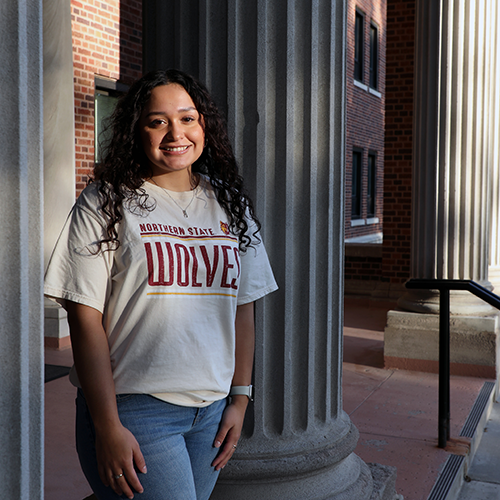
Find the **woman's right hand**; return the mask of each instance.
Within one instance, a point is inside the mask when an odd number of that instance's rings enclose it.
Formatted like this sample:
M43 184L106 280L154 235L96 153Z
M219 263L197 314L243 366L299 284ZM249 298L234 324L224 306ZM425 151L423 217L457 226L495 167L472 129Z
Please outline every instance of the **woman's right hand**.
M123 494L129 498L134 498L133 492L143 493L143 488L137 474L136 470L142 473L147 473L145 461L137 441L131 432L121 424L108 430L96 433L96 449L98 470L101 479L104 484L111 487L115 493L119 495Z
M133 498L133 490L142 494L143 490L134 467L134 463L139 472L146 472L144 458L140 450L139 445L132 433L121 424L117 409L115 389L110 361L110 355L107 336L103 328L101 312L89 306L68 301L66 305L76 370L96 432L96 442L97 464L100 477L104 484L111 487L117 494Z

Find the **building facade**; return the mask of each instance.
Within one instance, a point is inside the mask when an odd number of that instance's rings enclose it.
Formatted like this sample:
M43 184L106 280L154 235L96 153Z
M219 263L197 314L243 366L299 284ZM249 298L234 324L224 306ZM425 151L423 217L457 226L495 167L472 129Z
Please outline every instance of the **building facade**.
M384 130L386 63L386 0L352 0L348 2L347 13L346 94L346 187L345 236L346 243L381 243L383 230Z

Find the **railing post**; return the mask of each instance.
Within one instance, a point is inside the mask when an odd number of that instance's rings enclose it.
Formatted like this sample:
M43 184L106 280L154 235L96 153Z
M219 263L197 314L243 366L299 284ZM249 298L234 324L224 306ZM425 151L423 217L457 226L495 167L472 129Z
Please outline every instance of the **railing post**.
M450 290L442 288L440 292L439 332L439 398L438 421L438 447L445 448L450 435Z

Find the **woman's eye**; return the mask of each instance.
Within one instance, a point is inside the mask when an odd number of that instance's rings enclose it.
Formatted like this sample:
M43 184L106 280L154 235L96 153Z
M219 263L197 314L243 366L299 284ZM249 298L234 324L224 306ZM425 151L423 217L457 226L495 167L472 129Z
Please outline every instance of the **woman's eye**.
M160 119L156 119L151 122L150 127L155 128L157 128L165 125L166 124L165 120Z
M187 116L183 118L183 121L189 123L195 121L195 118L190 116Z

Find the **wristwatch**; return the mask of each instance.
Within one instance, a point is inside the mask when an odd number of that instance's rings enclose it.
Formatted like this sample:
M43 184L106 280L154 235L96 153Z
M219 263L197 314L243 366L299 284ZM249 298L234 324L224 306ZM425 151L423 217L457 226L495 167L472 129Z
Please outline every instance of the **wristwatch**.
M248 400L253 401L253 397L254 393L252 384L248 386L232 386L229 393L229 396L241 395L245 395L250 399Z

